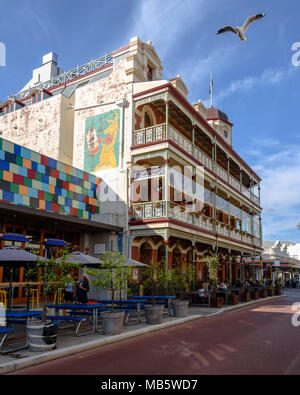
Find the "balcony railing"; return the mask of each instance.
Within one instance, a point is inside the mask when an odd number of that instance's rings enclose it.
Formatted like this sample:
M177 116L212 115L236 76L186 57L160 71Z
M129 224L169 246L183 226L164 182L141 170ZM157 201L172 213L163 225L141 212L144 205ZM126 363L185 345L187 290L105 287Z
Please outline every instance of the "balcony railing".
M169 139L174 142L210 170L217 174L220 178L239 191L245 196L256 204L260 205L259 197L250 192L250 190L243 185L223 168L205 154L189 140L185 137L170 124L168 128L168 136L167 133L167 125L165 123L154 126L138 130L133 132L133 146L140 146L151 143L162 141L162 140Z
M157 201L155 202L151 202L132 204L132 220L146 220L166 218L170 218L188 225L192 225L210 232L216 233L220 236L228 237L237 241L244 242L259 247L261 246L260 239L240 230L231 228L230 226L208 217L207 216L190 211L187 207L182 206L172 202L162 201Z

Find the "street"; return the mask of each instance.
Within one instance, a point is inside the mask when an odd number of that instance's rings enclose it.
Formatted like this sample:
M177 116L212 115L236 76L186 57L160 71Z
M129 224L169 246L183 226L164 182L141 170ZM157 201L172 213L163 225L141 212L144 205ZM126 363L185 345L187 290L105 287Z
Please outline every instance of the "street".
M225 313L138 337L94 350L15 372L14 374L29 375L33 374L62 375L70 374L111 375L119 374L124 375L159 375L244 374L300 374L300 346L299 341L300 327L294 327L291 322L292 316L295 312L292 308L293 303L300 301L300 292L296 290L289 290L286 297L270 301L261 302L251 307L238 311Z

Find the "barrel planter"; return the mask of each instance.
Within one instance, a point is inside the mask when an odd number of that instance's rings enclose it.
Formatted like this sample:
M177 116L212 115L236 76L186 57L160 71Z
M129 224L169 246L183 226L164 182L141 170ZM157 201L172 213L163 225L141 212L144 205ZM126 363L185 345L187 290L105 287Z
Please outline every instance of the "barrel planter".
M255 291L251 292L250 296L252 300L255 300L259 299L259 292L258 291Z
M259 296L262 298L266 298L267 296L267 290L265 289L259 291Z
M250 292L244 292L241 297L242 302L249 302L250 300Z
M210 301L210 307L214 308L218 308L223 307L223 305L224 301L222 297L218 297L214 298L211 298Z
M239 303L239 296L234 294L232 294L228 296L228 304L231 305L235 305Z
M27 323L27 335L29 346L29 351L34 352L42 352L51 351L56 349L57 328L53 322L49 320L44 323L39 320L32 320Z
M161 324L163 319L163 315L164 305L145 305L144 307L146 319L147 324L153 325L154 324Z
M269 297L270 295L270 297L275 295L275 290L273 289L268 289L267 291Z
M182 318L187 316L188 315L188 311L189 301L187 300L173 300L172 303L174 314L175 317Z
M122 332L123 328L123 324L125 312L121 311L122 312L103 312L100 314L103 333L105 335L111 336L116 335Z

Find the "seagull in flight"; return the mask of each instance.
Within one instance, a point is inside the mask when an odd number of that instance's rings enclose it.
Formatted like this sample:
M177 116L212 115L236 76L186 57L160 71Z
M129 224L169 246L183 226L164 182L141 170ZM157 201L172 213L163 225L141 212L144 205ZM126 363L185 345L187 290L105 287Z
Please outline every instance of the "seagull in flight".
M246 41L245 32L250 25L251 24L255 21L260 19L264 17L266 15L264 14L257 14L249 17L248 17L243 26L239 27L234 27L230 25L225 26L219 30L216 34L219 34L227 32L232 32L238 35L241 41Z

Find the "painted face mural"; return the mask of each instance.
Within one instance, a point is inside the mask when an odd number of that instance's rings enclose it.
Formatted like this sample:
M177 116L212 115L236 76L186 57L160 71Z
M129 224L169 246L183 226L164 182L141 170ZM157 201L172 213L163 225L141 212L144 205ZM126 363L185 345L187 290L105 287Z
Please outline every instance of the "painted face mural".
M95 116L86 119L85 128L85 146L84 167L85 171L92 172L118 167L119 161L119 141L120 119L120 110L117 109Z

